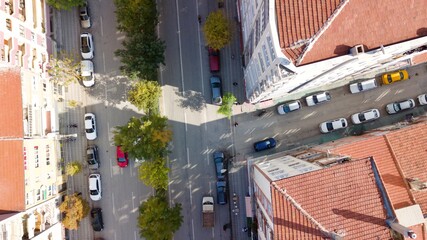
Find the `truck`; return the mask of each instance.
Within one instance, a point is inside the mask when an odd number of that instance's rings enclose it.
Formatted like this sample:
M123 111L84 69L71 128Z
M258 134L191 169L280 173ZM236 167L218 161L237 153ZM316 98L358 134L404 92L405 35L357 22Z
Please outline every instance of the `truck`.
M214 198L211 196L206 196L204 197L203 197L202 201L203 227L214 227L215 218L214 215Z

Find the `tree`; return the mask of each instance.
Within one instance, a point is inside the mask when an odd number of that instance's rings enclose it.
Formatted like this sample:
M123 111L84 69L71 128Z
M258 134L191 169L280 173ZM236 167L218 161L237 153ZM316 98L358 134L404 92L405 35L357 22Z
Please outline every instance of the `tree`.
M140 231L140 237L149 240L167 240L172 239L173 233L179 229L183 221L183 218L181 214L181 205L176 203L174 207L170 208L166 199L163 195L155 195L147 199L147 201L142 203L139 209L138 224Z
M51 57L49 62L47 71L50 77L50 81L55 83L59 83L65 85L81 80L80 69L80 62L76 63L74 56L66 53L67 52L61 52L58 56L58 58Z
M147 185L152 187L157 190L157 189L161 190L159 189L167 190L168 182L168 174L169 170L166 166L166 163L164 158L157 158L151 161L147 161L143 162L139 168L139 176L142 181Z
M86 0L47 0L47 4L53 7L58 10L69 10L73 7L80 6L84 5L86 2Z
M73 176L81 171L82 167L81 163L77 161L75 161L68 163L66 166L66 174L70 176Z
M222 11L218 10L209 14L203 27L203 30L207 44L211 48L218 50L222 48L231 42L231 31L230 24L222 12Z
M231 118L232 114L232 107L234 103L235 103L237 99L236 98L232 93L228 92L226 92L223 97L223 102L222 104L217 111L217 113L225 115L229 119Z
M142 109L145 112L149 114L153 112L157 114L158 103L162 92L161 88L157 82L144 80L140 81L138 80L133 86L131 90L128 93L128 100L140 110Z
M61 213L65 213L65 217L62 222L65 228L72 230L76 230L78 227L81 220L88 215L90 209L89 204L88 202L81 197L81 195L75 193L71 195L66 195L64 200L61 204L59 208Z
M165 43L154 35L144 36L140 32L140 34L135 35L128 38L123 41L123 49L116 50L115 55L121 58L122 65L120 68L125 75L131 76L134 74L141 79L144 79L156 81L157 79L157 70L160 64L164 64L164 57Z
M155 29L158 23L158 15L157 8L155 0L115 0L117 21L119 30L126 33L129 37L130 36L143 32L148 35L155 35Z
M138 118L132 117L126 125L122 126L117 126L113 132L114 134L114 141L116 145L121 145L124 152L128 152L132 156L139 159L153 160L163 156L167 153L167 147L172 138L172 131L167 128L167 118L156 115L149 115Z

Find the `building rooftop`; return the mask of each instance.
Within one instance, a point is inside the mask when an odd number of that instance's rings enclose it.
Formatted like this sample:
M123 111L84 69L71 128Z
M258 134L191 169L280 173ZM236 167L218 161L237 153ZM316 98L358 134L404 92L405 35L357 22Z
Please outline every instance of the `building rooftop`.
M420 37L427 35L427 29L424 25L427 21L427 14L423 13L427 6L427 1L395 0L379 0L375 1L361 0L336 0L314 1L280 0L276 2L276 10L278 30L280 45L284 54L298 66L348 54L350 49L356 45L363 45L366 51Z
M307 173L288 178L274 182L271 187L274 228L275 239L321 239L330 238L332 234L342 235L347 239L390 239L391 235L385 221L387 217L385 212L381 195L375 181L371 160L367 159L362 159Z
M23 149L23 117L21 83L20 70L17 68L2 68L0 71L0 111L3 115L0 119L0 161L1 165L0 170L0 194L5 200L0 202L0 210L19 211L25 210L25 193Z

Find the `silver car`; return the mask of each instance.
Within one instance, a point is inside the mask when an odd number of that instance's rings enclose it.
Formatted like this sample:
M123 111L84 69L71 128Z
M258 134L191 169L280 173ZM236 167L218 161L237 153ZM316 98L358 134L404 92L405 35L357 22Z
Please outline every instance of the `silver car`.
M282 104L277 107L277 110L280 115L283 115L290 112L298 110L302 108L301 102L297 100L289 102L288 103Z
M411 109L415 107L415 102L413 99L409 99L407 100L403 100L405 101L391 103L386 106L386 110L388 114L394 114L404 110Z
M361 81L363 82L354 83L349 86L351 94L352 93L357 93L373 89L377 87L377 84L375 79L369 79L371 80Z
M87 147L87 160L88 166L90 170L96 170L98 169L100 164L98 152L98 148L96 145L92 145Z
M221 81L220 77L216 76L211 76L210 81L211 88L212 92L212 103L216 105L221 105L222 103L222 90Z

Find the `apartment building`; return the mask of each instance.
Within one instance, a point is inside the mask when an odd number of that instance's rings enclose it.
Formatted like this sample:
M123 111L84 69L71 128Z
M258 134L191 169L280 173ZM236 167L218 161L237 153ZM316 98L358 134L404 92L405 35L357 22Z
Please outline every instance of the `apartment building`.
M407 126L389 126L358 136L347 137L307 149L272 156L266 161L264 156L250 161L254 163L250 169L254 196L255 215L258 223L257 231L259 239L399 239L427 239L426 229L427 203L427 184L426 165L427 150L425 143L427 139L427 123L422 122Z
M354 80L377 76L383 72L418 64L426 61L427 40L425 26L427 15L420 12L427 7L427 1L393 0L381 0L377 1L359 0L336 0L314 1L282 0L238 0L242 34L244 61L244 75L246 86L246 94L249 101L253 104L263 102L268 106L287 100L299 98L311 92L336 86L344 85ZM387 9L387 14L379 14L379 9Z

